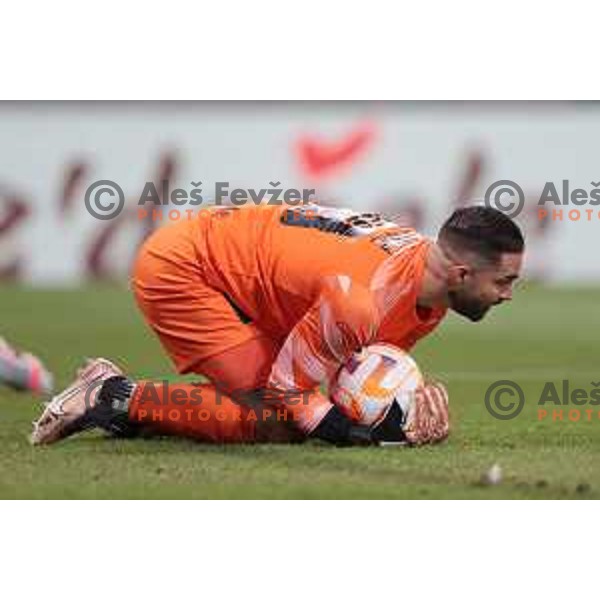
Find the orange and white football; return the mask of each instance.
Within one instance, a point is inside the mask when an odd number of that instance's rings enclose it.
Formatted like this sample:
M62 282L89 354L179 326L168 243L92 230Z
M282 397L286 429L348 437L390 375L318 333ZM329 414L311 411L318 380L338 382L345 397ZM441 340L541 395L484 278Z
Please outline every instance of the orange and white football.
M387 344L373 344L354 354L346 364L342 366L331 384L329 392L331 400L341 411L355 422L370 426L376 424L385 414L392 401L396 399L406 414L414 396L414 391L423 384L423 376L417 364L409 354L397 347Z

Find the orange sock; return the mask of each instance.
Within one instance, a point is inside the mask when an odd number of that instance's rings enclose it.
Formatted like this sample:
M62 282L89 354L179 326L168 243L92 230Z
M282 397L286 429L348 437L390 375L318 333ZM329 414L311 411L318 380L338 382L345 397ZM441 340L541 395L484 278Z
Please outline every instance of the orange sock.
M137 381L137 388L129 405L129 418L132 422L142 424L152 431L163 434L190 437L201 441L217 443L248 443L260 441L277 442L297 441L302 437L294 423L293 411L289 412L283 408L276 408L266 403L238 403L210 384L180 384L165 382Z

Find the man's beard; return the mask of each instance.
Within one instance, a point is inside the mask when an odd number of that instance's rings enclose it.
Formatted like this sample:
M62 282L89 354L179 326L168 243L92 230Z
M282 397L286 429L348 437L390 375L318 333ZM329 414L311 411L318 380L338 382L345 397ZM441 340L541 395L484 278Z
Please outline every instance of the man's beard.
M450 308L456 312L466 317L474 322L480 321L485 315L491 307L489 304L485 304L476 298L470 298L463 293L450 291L448 294L450 302Z

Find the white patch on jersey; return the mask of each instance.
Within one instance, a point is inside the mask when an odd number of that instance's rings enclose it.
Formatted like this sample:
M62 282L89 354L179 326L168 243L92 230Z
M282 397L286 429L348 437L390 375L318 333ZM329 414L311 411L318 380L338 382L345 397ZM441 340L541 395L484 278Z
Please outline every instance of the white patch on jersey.
M348 294L353 281L351 279L348 275L337 275L337 280L342 290L345 294Z

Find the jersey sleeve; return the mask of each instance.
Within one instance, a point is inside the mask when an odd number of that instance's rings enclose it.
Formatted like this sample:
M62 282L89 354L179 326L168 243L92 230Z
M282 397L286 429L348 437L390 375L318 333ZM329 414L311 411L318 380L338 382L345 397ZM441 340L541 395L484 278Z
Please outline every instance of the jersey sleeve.
M366 288L353 282L350 276L341 274L326 278L321 291L316 300L293 328L284 343L274 363L270 374L269 387L281 390L305 391L316 390L321 383L330 381L341 365L345 363L353 353L373 340L379 324L378 312L371 292ZM306 396L308 401L288 407L294 414L294 418L304 433L311 433L333 406L330 400L320 392Z

